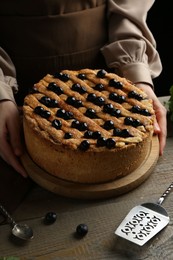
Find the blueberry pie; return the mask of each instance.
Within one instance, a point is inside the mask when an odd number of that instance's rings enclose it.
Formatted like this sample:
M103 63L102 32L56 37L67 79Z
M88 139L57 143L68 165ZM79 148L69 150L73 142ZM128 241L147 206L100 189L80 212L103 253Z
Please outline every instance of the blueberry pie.
M146 94L129 81L113 73L109 73L103 69L97 70L83 69L79 71L64 70L53 75L48 74L36 84L25 98L23 108L24 115L23 119L25 143L28 153L34 162L48 173L64 180L79 183L103 183L120 178L129 174L139 167L150 151L153 133L153 124L155 116L153 108L152 101L148 99Z

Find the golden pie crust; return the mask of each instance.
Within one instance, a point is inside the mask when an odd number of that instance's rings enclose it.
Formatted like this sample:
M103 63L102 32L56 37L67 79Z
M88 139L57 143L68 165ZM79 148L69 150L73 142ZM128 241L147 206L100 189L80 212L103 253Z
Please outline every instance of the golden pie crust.
M23 122L25 142L27 151L34 162L48 173L64 180L79 183L103 183L118 179L129 174L138 168L148 155L150 150L153 133L153 123L155 117L153 107L152 100L148 99L146 94L129 81L113 73L109 73L104 70L83 69L78 71L63 70L55 75L48 74L42 79L34 85L32 91L25 98L23 108Z

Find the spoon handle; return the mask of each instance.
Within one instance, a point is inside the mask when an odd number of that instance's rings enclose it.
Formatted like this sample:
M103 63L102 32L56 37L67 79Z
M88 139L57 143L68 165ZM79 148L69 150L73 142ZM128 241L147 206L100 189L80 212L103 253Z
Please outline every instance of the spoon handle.
M159 199L157 203L157 204L161 205L165 199L169 194L172 190L173 188L173 181L166 190Z
M4 207L0 204L0 208L1 212L5 215L13 226L17 224L16 223L14 220Z

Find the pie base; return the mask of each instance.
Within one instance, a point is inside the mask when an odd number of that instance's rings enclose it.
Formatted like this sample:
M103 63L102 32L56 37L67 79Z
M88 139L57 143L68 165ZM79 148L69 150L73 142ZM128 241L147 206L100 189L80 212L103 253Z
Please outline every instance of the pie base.
M152 137L147 135L143 141L136 144L126 145L125 147L112 149L101 149L97 151L86 151L74 150L68 149L61 144L58 145L50 141L41 134L35 129L30 121L24 116L23 124L26 148L30 156L35 163L44 170L50 174L59 178L63 180L70 181L75 183L92 184L103 183L115 180L123 177L131 173L138 168L145 159L149 152L151 148Z
M21 160L28 174L32 180L40 186L47 190L51 192L68 198L83 199L103 199L107 198L116 197L123 194L128 192L136 188L149 178L152 173L157 162L159 157L159 142L157 136L153 136L150 150L145 160L137 169L130 174L116 180L104 183L98 184L83 184L66 181L52 175L47 172L41 168L35 163L33 161L27 152L27 151L22 155Z

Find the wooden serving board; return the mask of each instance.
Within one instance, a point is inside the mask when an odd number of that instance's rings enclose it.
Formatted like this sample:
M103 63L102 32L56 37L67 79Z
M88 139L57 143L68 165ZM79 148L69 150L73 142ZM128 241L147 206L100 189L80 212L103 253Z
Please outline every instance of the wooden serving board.
M141 184L149 177L153 170L157 162L159 155L159 144L158 137L154 136L151 144L151 148L148 155L143 163L135 171L128 175L124 177L117 180L101 184L83 184L75 183L63 180L51 175L42 169L34 163L27 153L22 156L21 160L25 168L32 180L42 187L54 193L67 197L71 198L88 199L97 199L113 197L118 196L124 193L126 193L135 188Z

